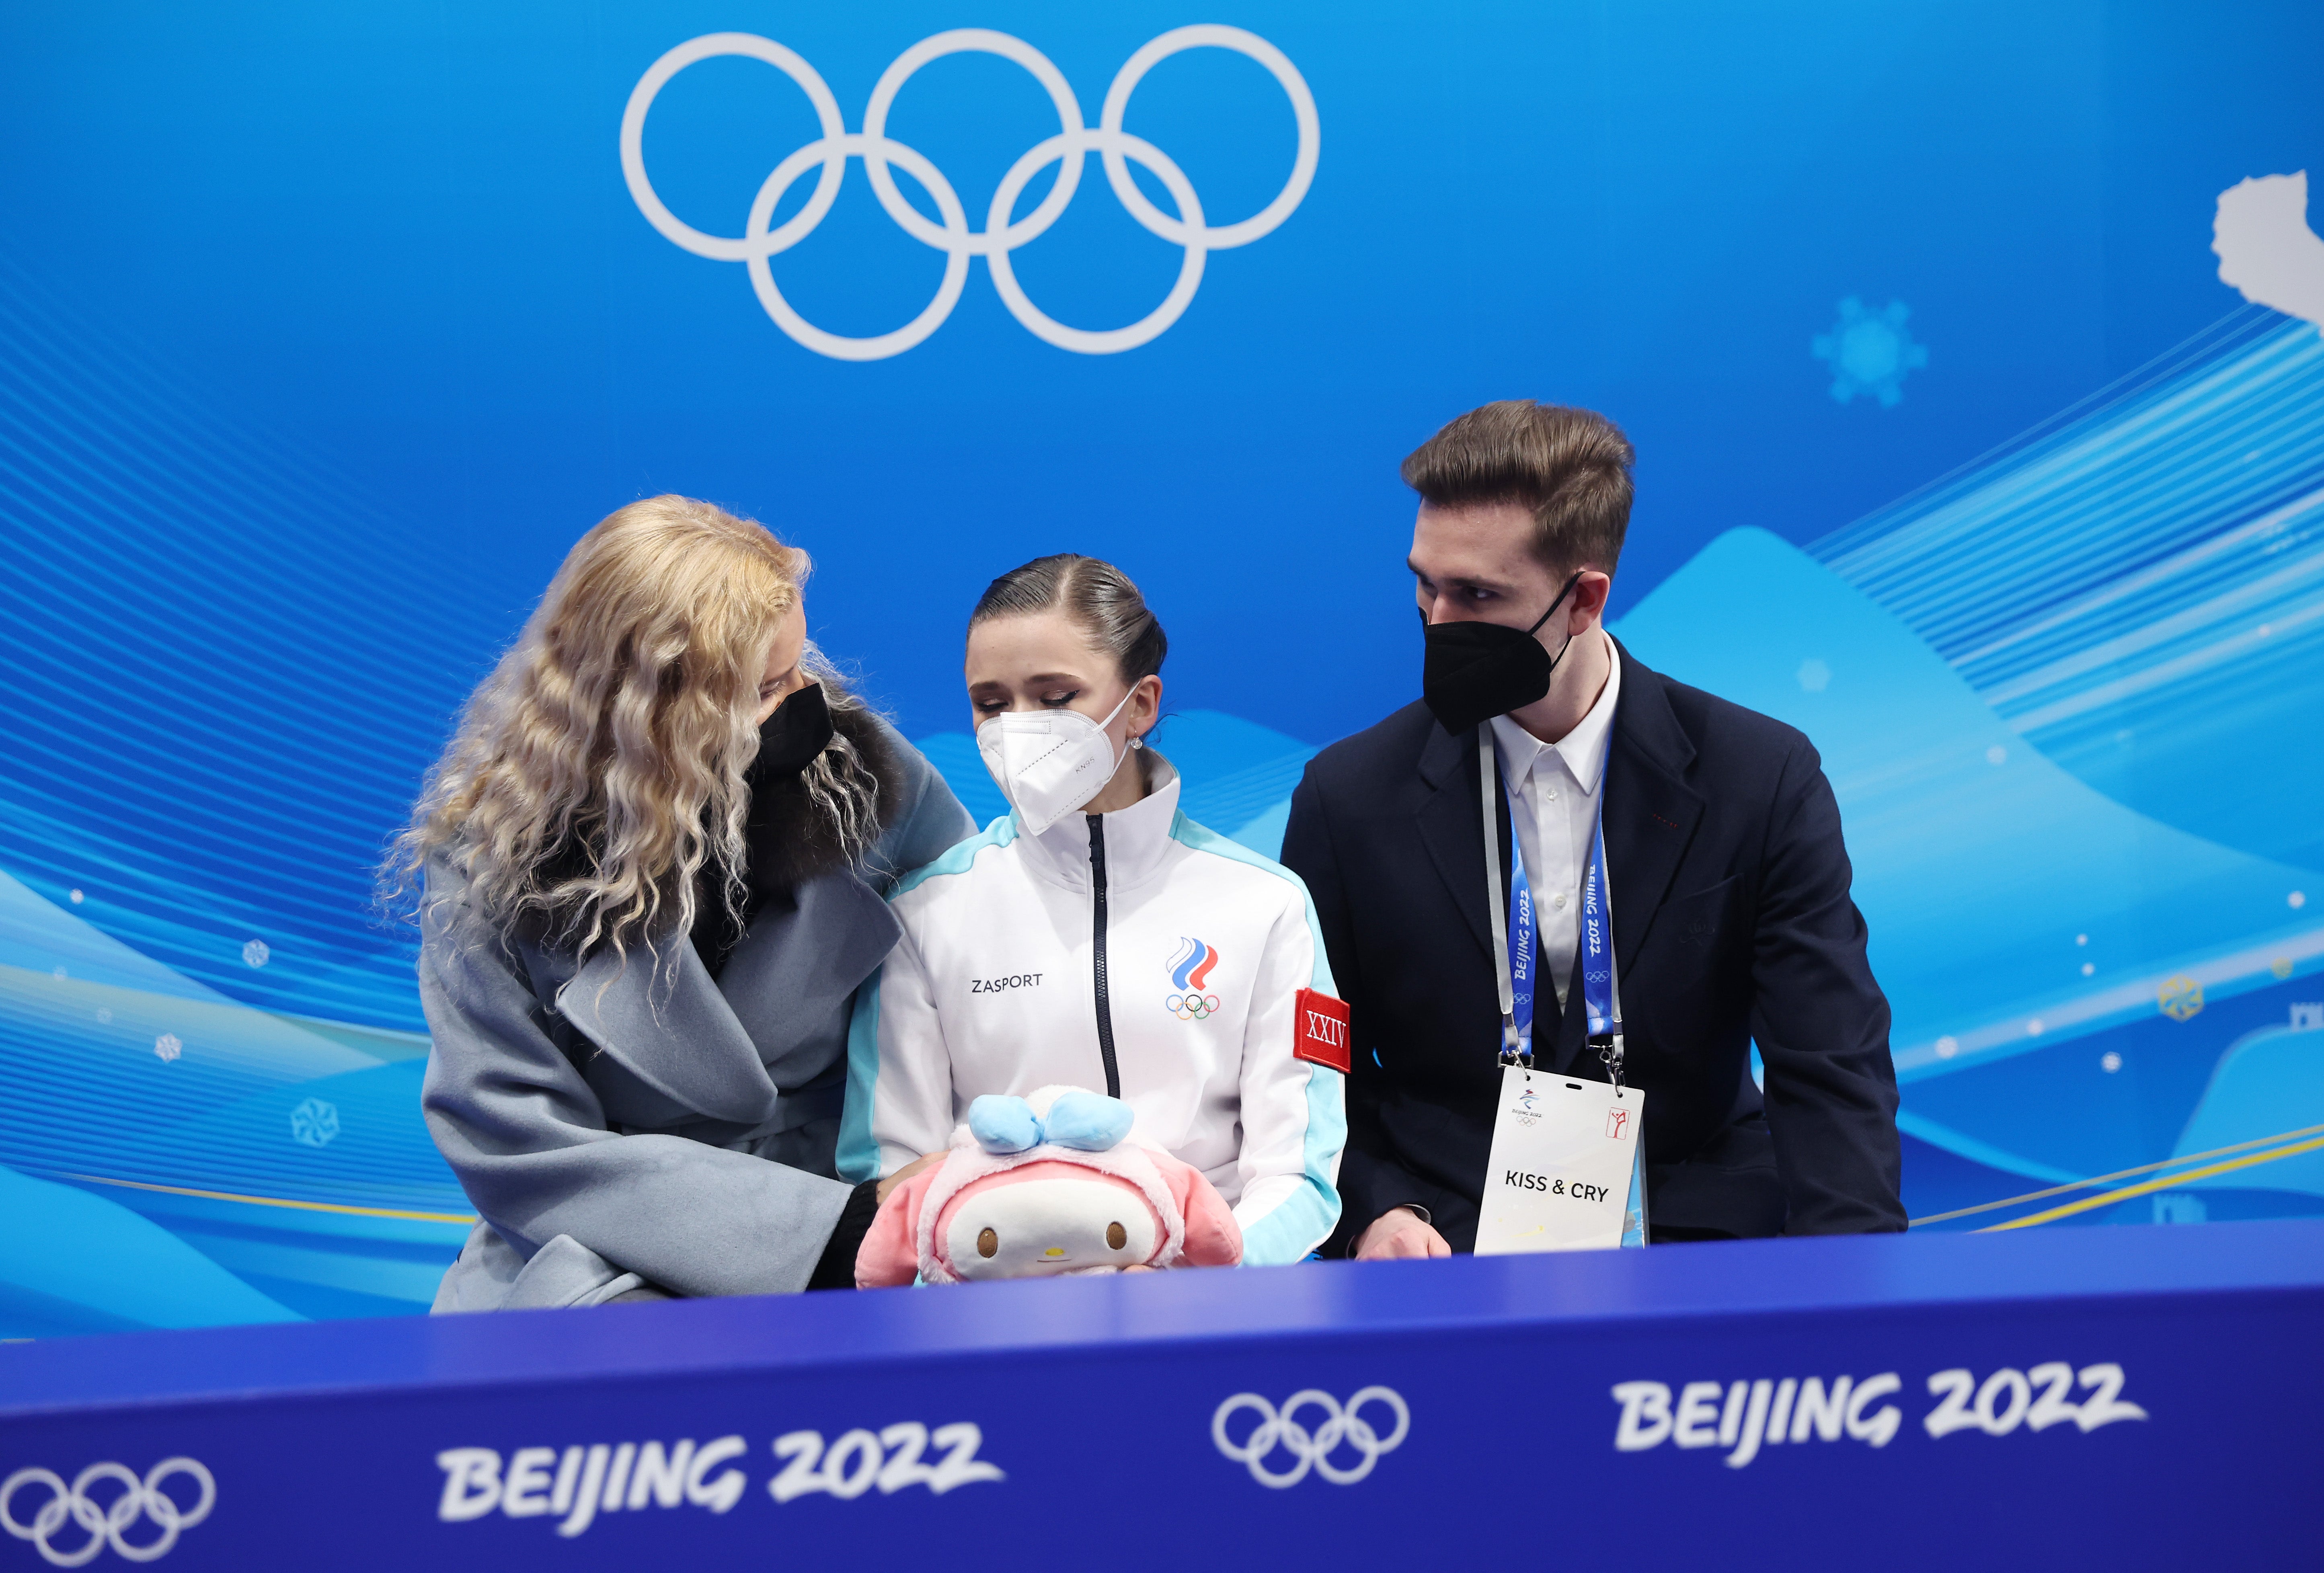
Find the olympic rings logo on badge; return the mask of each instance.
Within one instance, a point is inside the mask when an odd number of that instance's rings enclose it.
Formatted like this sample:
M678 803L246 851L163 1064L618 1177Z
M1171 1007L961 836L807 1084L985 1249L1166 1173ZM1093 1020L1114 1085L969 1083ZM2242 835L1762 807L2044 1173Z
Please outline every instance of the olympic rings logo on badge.
M1221 1002L1218 996L1188 992L1184 994L1174 994L1166 998L1166 1007L1180 1020L1201 1020L1221 1009Z
M215 1480L206 1467L189 1457L172 1457L159 1463L142 1478L120 1463L104 1462L89 1465L68 1486L57 1473L42 1467L20 1468L0 1483L0 1526L15 1538L31 1541L46 1561L60 1567L77 1567L91 1561L108 1545L124 1559L140 1562L156 1559L173 1549L181 1532L200 1523L210 1513L217 1497ZM21 1490L35 1486L51 1493L26 1524L14 1517L14 1504ZM198 1500L189 1509L161 1489L163 1481L182 1474L198 1487ZM151 1519L161 1532L142 1544L126 1537L141 1518ZM53 1542L69 1522L88 1537L78 1544L60 1547ZM108 1481L123 1488L108 1505L93 1497L89 1488Z
M1270 1488L1286 1489L1297 1484L1312 1470L1335 1485L1351 1485L1369 1476L1380 1456L1397 1449L1411 1429L1408 1407L1399 1394L1387 1386L1374 1385L1359 1390L1343 1407L1327 1393L1311 1388L1293 1394L1278 1410L1254 1393L1237 1394L1224 1401L1214 1412L1211 1429L1215 1446L1228 1459L1244 1464L1255 1480ZM1395 1416L1394 1429L1384 1438L1358 1412L1373 1403L1387 1407ZM1259 1421L1241 1444L1231 1440L1228 1422L1243 1409L1256 1412ZM1295 1418L1301 1410L1320 1408L1326 1418L1311 1431ZM1293 1467L1280 1471L1268 1467L1268 1458L1280 1449L1294 1459ZM1360 1456L1351 1467L1335 1463L1332 1456L1344 1445Z
M629 192L646 219L667 239L697 256L744 263L761 306L788 336L815 353L843 361L874 361L899 354L926 340L948 317L960 299L972 257L983 256L997 292L1018 322L1048 344L1082 354L1106 354L1137 348L1167 330L1185 310L1199 286L1208 253L1249 244L1272 232L1299 206L1312 183L1320 152L1320 124L1312 92L1287 56L1252 32L1220 24L1197 24L1167 31L1134 52L1109 85L1097 128L1088 127L1064 74L1040 52L1010 35L986 29L953 29L920 41L890 63L872 91L860 132L847 133L831 88L801 56L772 40L739 32L704 35L677 46L654 62L632 89L621 124L620 157ZM761 186L740 237L706 234L679 220L657 196L645 170L642 144L646 117L661 87L688 65L724 55L760 60L784 73L808 97L822 134L783 159ZM1229 49L1263 66L1286 91L1297 125L1297 148L1291 173L1277 195L1256 215L1231 225L1209 225L1192 182L1161 150L1121 129L1130 97L1148 71L1172 55L1196 48ZM868 337L840 336L810 324L782 297L770 259L802 242L830 212L850 158L860 160L882 209L911 237L945 255L946 266L934 299L903 327ZM982 230L970 229L959 195L921 152L885 134L896 95L916 71L937 59L961 52L992 53L1024 68L1050 96L1061 130L1019 157L995 189ZM1158 308L1128 327L1099 331L1071 328L1034 306L1014 275L1010 253L1048 231L1074 196L1090 153L1097 153L1115 197L1143 228L1185 251L1177 280ZM1172 218L1150 202L1129 174L1133 161L1158 179L1178 211ZM1029 214L1012 220L1016 202L1034 178L1051 164L1059 166L1053 187ZM931 222L902 197L893 176L899 166L933 199L943 222ZM779 225L772 219L786 193L812 169L816 182L801 209Z

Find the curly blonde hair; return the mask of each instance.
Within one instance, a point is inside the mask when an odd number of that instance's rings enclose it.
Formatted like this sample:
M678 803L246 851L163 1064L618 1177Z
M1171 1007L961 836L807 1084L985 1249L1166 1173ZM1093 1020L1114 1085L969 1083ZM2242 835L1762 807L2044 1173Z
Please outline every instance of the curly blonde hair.
M715 860L727 913L740 920L750 790L745 775L760 747L755 716L767 652L781 621L798 609L810 559L757 523L695 500L668 494L631 503L600 521L572 548L516 642L467 702L456 736L429 776L409 826L396 837L383 873L389 898L412 887L429 858L442 851L466 878L470 897L503 934L529 917L585 952L605 943L619 951L670 925L683 934L697 916L697 875ZM850 857L860 857L878 836L878 778L846 736L837 734L804 774L809 801ZM861 708L811 644L805 661L834 710Z

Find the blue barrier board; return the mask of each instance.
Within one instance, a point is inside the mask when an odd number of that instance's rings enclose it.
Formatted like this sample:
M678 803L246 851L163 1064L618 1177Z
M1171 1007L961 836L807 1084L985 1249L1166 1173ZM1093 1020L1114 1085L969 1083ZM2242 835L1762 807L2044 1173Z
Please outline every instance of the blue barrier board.
M1766 1242L1577 1255L1209 1273L98 1337L0 1348L0 1568L165 1558L173 1568L591 1568L867 1559L1028 1568L1094 1558L1127 1569L1296 1556L1312 1567L1432 1566L1452 1556L1657 1566L2145 1567L2181 1558L2254 1568L2315 1565L2316 1414L2324 1410L2324 1220Z

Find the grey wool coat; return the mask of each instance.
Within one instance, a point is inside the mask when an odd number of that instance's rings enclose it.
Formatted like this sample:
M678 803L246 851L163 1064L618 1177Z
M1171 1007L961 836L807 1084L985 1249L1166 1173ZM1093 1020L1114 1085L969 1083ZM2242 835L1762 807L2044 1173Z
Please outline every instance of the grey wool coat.
M853 993L890 952L900 931L883 897L898 876L935 858L975 828L948 787L920 754L881 722L900 768L902 802L864 863L802 883L790 903L767 902L715 980L685 934L588 955L503 936L470 904L464 878L440 855L428 866L418 980L432 1038L422 1104L432 1136L482 1218L442 1283L437 1312L595 1303L657 1287L688 1296L798 1292L807 1284L852 1189L833 1177L833 1150L844 1089L845 1037Z

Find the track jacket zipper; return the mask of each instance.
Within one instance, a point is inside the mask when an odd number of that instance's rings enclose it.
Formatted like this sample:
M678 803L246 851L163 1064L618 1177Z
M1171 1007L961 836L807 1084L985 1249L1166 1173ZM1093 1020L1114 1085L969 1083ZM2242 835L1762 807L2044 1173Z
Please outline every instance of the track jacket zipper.
M1093 888L1093 956L1096 1025L1108 1097L1120 1098L1120 1087L1109 999L1106 939L1107 917L1107 878L1102 816L1090 814L1087 817L1090 833L1090 851Z

